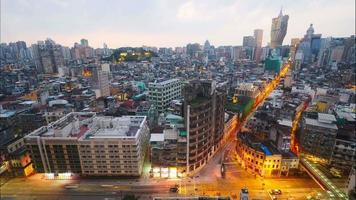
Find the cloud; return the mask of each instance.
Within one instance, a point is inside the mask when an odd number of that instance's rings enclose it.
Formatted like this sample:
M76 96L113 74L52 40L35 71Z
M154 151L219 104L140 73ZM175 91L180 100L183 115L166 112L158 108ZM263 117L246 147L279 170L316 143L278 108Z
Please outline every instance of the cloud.
M53 38L56 42L71 45L82 38L88 38L92 46L101 47L103 42L113 47L120 45L132 45L137 46L141 44L165 46L183 46L190 42L204 42L207 38L214 46L225 45L241 45L243 36L252 35L254 29L260 28L264 30L263 44L268 44L270 37L271 20L278 15L280 8L284 7L283 13L290 16L287 34L284 43L288 44L293 37L303 37L310 23L314 24L316 33L322 33L323 37L330 36L347 36L354 34L355 24L354 14L355 10L355 0L336 1L324 0L245 0L151 0L144 1L110 0L101 1L92 0L1 0L1 11L0 15L1 21L0 38L1 42L9 42L23 40L29 43L49 37Z
M64 0L50 0L51 2L58 6L60 6L64 8L68 7L69 5L68 1Z
M194 1L189 1L183 4L178 8L177 17L179 20L184 21L194 22L197 21L206 21L212 19L212 16L208 13L204 11L203 6L199 5Z

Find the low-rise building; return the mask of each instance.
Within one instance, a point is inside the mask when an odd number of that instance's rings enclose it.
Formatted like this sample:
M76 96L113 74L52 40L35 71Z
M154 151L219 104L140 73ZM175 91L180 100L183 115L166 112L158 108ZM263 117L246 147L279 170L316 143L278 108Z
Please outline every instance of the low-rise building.
M261 141L251 133L247 132L243 132L238 135L236 149L238 162L248 171L261 176L268 177L279 176L283 175L288 176L290 170L299 168L299 159L295 156L291 156L291 153L281 153L276 147L272 141L267 140Z
M238 96L245 96L253 98L256 98L258 96L259 92L259 90L257 86L255 86L251 83L242 83L237 86L235 90L235 95Z
M165 118L163 126L166 127L158 133L151 133L150 146L150 155L152 167L151 175L154 177L169 177L174 178L178 176L183 176L186 169L187 134L184 128L184 119L180 116L168 114Z
M299 168L299 159L295 154L290 151L286 152L283 152L282 155L281 170L281 174L282 176L286 176L293 175L297 173Z
M334 116L330 114L318 113L317 119L305 117L304 116L302 124L302 131L300 140L301 148L302 153L312 156L320 161L327 163L330 159L332 154L338 129L337 125L335 123L336 120Z
M1 176L8 176L13 177L20 176L27 176L33 173L33 168L30 156L28 152L26 150L24 140L23 138L17 138L7 144L2 146L0 149L2 156L1 160L0 173Z

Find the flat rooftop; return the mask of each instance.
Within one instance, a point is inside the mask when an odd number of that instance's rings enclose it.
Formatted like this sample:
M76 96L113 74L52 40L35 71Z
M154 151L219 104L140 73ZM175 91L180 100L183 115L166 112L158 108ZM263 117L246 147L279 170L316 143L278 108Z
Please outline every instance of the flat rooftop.
M149 83L149 86L162 86L172 83L179 81L180 80L176 78L174 79L170 79L159 82L154 81L156 82L153 82Z
M320 122L329 123L336 122L336 119L334 115L330 114L322 113L318 113L318 119Z
M316 120L318 119L305 118L305 121L307 125L317 126L320 127L332 129L336 130L338 129L336 124L330 123L325 123L322 121Z
M146 120L146 116L128 116L116 117L96 116L96 113L82 112L83 113L72 112L54 122L49 124L48 126L44 126L34 131L27 136L27 138L39 137L51 139L59 139L70 138L74 139L83 140L103 138L135 138L139 130L143 125Z
M27 138L36 137L45 137L54 139L57 138L78 138L82 136L89 128L89 126L92 122L93 118L95 117L96 113L90 112L72 112L58 120L40 128L32 132L28 135L26 136Z
M146 120L146 116L133 116L111 117L107 117L102 116L93 118L93 123L89 125L89 129L88 130L81 139L83 140L111 138L136 138L137 134L142 127Z
M238 135L239 139L246 145L258 151L263 152L266 156L277 155L281 155L281 152L273 145L271 141L267 140L261 140L251 133L242 133Z

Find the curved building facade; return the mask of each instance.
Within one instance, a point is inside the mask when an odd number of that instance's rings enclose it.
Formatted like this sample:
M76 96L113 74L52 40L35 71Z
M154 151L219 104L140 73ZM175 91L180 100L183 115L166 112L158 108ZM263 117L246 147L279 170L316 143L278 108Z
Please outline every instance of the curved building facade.
M270 44L271 48L275 48L282 45L284 38L287 32L287 29L289 17L288 15L283 15L281 9L279 16L275 18L272 19L271 34L271 42Z

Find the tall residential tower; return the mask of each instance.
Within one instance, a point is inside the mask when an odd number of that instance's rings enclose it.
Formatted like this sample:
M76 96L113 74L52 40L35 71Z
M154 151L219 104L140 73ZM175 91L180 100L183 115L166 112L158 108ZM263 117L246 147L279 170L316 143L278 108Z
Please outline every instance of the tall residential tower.
M214 154L220 146L224 131L224 104L226 97L226 93L217 88L215 81L205 80L193 80L183 88L184 106L184 117L187 136L187 172L190 173L204 166L207 162Z

